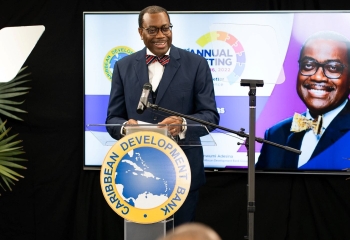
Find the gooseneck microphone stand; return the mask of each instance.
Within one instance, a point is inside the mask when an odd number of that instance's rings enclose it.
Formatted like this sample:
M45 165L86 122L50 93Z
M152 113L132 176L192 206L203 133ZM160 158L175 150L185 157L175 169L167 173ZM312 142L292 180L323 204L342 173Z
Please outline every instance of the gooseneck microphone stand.
M251 240L255 239L254 238L254 223L255 201L255 195L254 197L255 189L255 141L272 145L283 149L289 151L299 154L301 153L301 151L293 148L275 143L255 136L255 126L256 98L256 87L263 87L263 80L245 80L241 79L241 86L250 86L249 97L250 118L249 129L249 135L243 131L245 130L237 131L214 124L209 122L186 115L173 111L160 107L158 105L147 102L144 106L146 110L146 108L151 108L155 110L163 112L175 116L179 116L202 124L206 126L210 126L227 132L232 133L249 140L247 144L247 140L245 145L248 149L248 202L247 206L248 220L248 235L243 238Z

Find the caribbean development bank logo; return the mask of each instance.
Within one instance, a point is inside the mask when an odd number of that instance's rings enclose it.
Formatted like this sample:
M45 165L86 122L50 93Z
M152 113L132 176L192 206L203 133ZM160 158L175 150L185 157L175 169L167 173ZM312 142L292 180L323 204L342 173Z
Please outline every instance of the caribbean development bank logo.
M117 46L109 51L104 58L103 63L103 70L106 77L110 80L112 79L113 70L115 63L124 57L131 54L135 52L134 50L126 46Z
M180 147L171 139L159 133L146 131L141 131L127 135L115 143L107 154L101 167L100 182L103 194L105 199L111 208L119 215L125 219L136 223L147 224L158 222L164 220L172 215L178 210L185 200L189 191L191 180L191 173L189 164L186 156Z
M244 49L240 41L233 35L223 31L212 31L201 36L196 42L203 49L188 49L189 51L202 56L205 57L211 69L213 77L214 84L217 86L222 86L222 82L227 82L231 85L239 80L244 70L246 61L246 57ZM214 49L206 49L205 46L209 43L213 43Z

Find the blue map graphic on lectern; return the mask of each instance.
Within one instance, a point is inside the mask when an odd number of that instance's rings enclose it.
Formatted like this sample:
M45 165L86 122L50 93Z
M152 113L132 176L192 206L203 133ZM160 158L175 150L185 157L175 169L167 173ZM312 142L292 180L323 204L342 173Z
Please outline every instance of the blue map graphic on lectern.
M173 192L176 182L176 173L172 162L166 154L157 149L148 147L141 147L130 151L121 159L116 169L116 174L115 181L118 192L131 206L142 209L148 209L156 207L165 202Z

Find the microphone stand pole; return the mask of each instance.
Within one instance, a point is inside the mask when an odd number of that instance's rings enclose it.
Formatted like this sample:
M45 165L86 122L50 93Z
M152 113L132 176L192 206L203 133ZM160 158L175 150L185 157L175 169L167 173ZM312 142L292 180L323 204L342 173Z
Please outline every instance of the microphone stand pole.
M256 87L263 86L263 80L245 80L241 79L241 86L250 86L249 96L250 114L250 133L249 135L244 132L244 129L240 131L237 131L214 124L209 122L186 115L173 111L163 108L149 102L145 105L145 109L149 108L169 114L169 115L178 116L200 123L206 126L210 126L228 132L232 133L245 138L249 139L249 144L246 140L245 146L249 149L248 156L248 205L247 209L248 215L248 236L245 236L245 239L254 240L254 222L255 202L254 198L255 186L255 180L254 176L255 172L255 141L272 145L301 155L301 151L293 148L275 143L255 136L255 117L256 95Z
M244 239L254 240L254 224L255 202L255 135L256 121L255 123L256 117L256 87L262 87L264 83L263 84L263 80L253 80L241 79L241 86L249 86L250 90L248 94L249 96L249 130L248 145L247 140L245 145L248 150L248 182L247 189L248 193L247 208L248 220L247 218L248 228L248 234Z

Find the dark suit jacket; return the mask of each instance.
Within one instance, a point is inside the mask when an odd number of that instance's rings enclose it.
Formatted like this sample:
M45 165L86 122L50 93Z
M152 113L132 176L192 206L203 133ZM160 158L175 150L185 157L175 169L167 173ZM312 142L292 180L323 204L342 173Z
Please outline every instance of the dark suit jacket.
M181 49L171 46L169 63L165 67L163 75L157 90L157 97L154 103L160 107L184 114L199 119L213 123L218 124L219 120L219 116L217 111L211 72L207 62L205 58ZM149 108L141 114L136 113L137 106L139 102L143 86L145 83L149 82L148 69L145 61L146 51L146 47L142 50L128 56L116 62L113 73L110 98L106 123L109 124L122 124L129 119L133 119L156 124L160 122L167 117L166 114ZM202 147L188 147L182 147L187 157L191 168L191 190L198 189L205 181ZM120 129L116 128L107 128L109 134L116 139L120 139ZM187 119L187 124L197 124L197 123ZM186 134L193 134L192 130L189 128ZM149 102L152 102L151 93L149 97ZM201 133L196 133L199 139ZM213 128L207 128L211 131Z
M346 168L350 168L350 160L346 159L350 157L350 100L348 102L342 111L337 115L326 129L313 152L309 161L298 169L328 170L340 170ZM297 169L298 163L298 155L280 148L267 144L263 144L259 158L255 169ZM291 117L277 124L269 129L265 133L265 139L279 144L289 146L300 150L301 142L305 132L296 133L290 132L291 123L293 118Z

